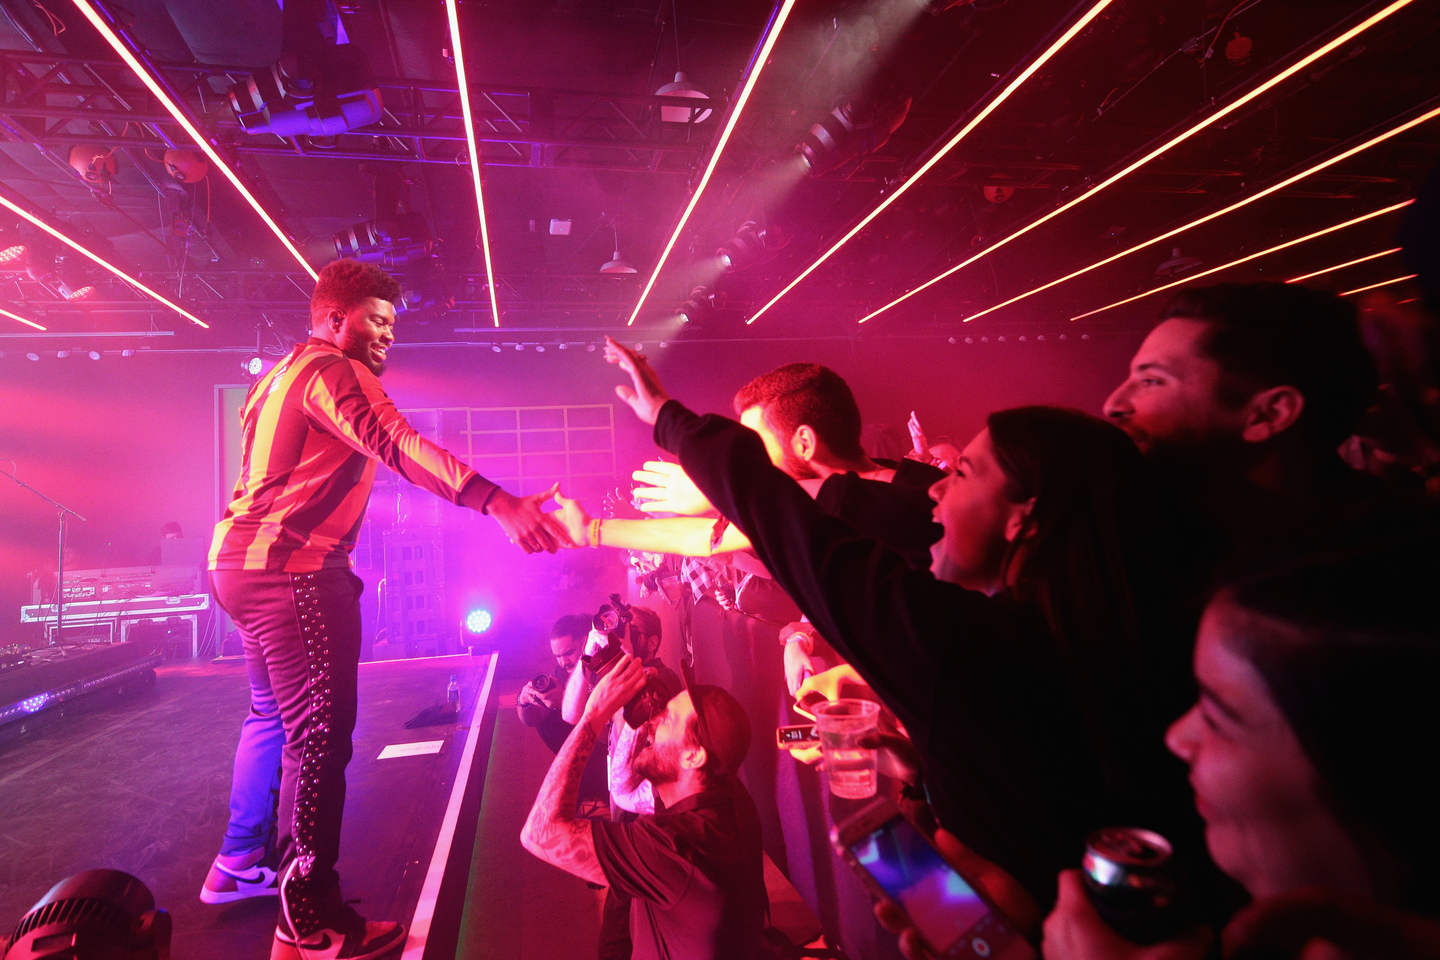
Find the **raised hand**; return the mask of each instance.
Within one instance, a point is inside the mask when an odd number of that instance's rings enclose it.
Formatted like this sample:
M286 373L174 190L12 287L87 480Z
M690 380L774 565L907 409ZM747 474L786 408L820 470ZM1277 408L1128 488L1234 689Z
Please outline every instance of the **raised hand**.
M584 717L595 719L602 723L608 720L622 707L643 690L646 682L646 671L640 660L623 653L611 669L598 681L591 692L585 708Z
M558 548L574 546L574 542L561 522L542 510L544 503L557 494L559 487L558 482L548 490L519 499L503 490L498 490L489 502L487 513L496 520L512 543L519 545L527 554L544 550L553 554Z
M714 513L714 507L678 464L659 461L647 461L643 468L634 472L631 477L639 484L633 492L635 497L646 502L639 508L646 513L663 512L686 516L700 516Z
M928 440L915 412L912 411L907 425L912 441L914 452L918 458L930 458L930 453Z
M618 385L615 389L617 396L629 405L641 421L654 426L660 410L670 398L645 356L621 345L612 338L606 336L605 361L619 366L631 377L632 385Z

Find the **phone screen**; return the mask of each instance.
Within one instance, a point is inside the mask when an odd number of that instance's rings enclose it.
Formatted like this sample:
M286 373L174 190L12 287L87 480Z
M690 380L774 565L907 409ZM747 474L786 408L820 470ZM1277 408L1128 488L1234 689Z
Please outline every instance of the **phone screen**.
M995 915L973 889L905 818L897 816L875 831L849 846L859 864L868 871L883 890L903 908L923 938L937 951L946 955L988 957L1000 955L1017 936Z

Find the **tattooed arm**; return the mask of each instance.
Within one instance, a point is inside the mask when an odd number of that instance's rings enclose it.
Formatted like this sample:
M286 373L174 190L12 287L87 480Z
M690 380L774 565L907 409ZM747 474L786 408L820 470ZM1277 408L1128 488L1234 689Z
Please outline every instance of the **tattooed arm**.
M615 666L593 689L583 715L552 763L521 834L522 845L535 856L583 879L600 884L608 883L597 857L589 821L575 816L582 773L607 719L644 687L645 671L639 660L623 655Z

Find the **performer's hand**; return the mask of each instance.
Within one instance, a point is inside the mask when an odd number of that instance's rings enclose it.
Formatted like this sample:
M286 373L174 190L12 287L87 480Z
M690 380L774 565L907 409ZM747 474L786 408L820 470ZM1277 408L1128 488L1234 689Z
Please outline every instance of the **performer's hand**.
M557 492L554 498L560 508L547 514L561 523L572 541L572 545L578 547L589 546L589 529L591 518L576 500L567 497Z
M618 385L615 389L616 394L630 406L640 420L652 426L656 423L660 409L670 398L645 356L629 349L607 336L605 350L605 358L607 362L618 365L631 376L632 386Z
M497 521L512 543L518 544L527 554L543 550L552 553L562 546L568 547L575 545L563 524L542 510L543 504L558 492L558 482L548 490L519 499L503 490L498 490L489 502L487 513Z
M641 660L623 653L615 664L595 685L585 708L584 719L605 723L623 706L643 690L646 682L646 672Z
M659 461L647 461L642 469L634 472L631 477L639 484L632 492L635 498L645 501L639 509L647 513L663 512L686 516L699 516L716 513L713 506L678 464Z

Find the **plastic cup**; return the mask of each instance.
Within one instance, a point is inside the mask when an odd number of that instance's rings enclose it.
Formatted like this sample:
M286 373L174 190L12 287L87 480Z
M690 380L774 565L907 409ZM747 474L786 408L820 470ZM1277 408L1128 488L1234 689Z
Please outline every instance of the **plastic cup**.
M879 705L872 701L857 699L837 699L818 705L814 711L819 738L832 795L845 799L867 799L877 794L877 759L876 750L859 746L859 740L877 730Z

